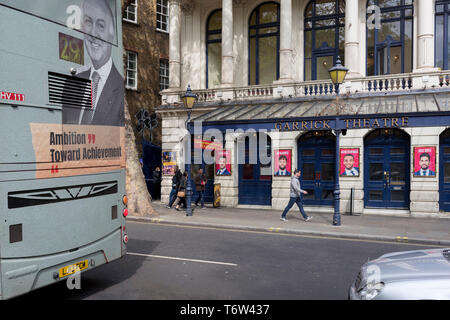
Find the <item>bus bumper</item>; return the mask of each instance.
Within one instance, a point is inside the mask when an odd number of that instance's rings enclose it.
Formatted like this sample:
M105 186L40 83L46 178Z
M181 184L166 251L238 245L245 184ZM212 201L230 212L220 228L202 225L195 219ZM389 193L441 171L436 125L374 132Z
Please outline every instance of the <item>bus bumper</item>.
M105 237L95 242L73 251L38 257L26 258L20 258L0 259L0 267L2 280L0 299L8 299L60 281L67 281L68 286L68 290L77 286L78 276L82 278L82 273L122 257L125 252L122 246L122 229L117 229Z

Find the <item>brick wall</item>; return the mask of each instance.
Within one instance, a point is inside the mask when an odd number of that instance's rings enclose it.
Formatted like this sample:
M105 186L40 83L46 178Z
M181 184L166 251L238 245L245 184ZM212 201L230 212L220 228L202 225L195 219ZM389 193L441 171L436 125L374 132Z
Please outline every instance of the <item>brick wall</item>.
M169 34L162 32L156 30L156 0L137 0L137 24L122 20L124 56L124 71L126 74L126 51L132 51L137 53L138 69L137 90L126 89L125 93L135 133L137 148L140 155L142 151L141 144L142 135L137 133L136 128L137 123L134 116L141 108L147 108L151 114L161 103L161 97L159 94L159 73L160 59L168 59L169 55ZM153 130L153 143L157 145L161 145L161 120L157 119L159 123L157 128ZM150 135L146 132L144 137L148 140ZM123 6L126 1L122 0Z

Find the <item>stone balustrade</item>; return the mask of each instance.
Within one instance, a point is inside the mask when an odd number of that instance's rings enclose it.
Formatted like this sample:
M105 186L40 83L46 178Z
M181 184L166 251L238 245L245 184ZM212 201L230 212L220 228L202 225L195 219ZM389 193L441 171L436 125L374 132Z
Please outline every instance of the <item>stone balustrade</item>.
M317 81L298 82L283 84L274 84L238 87L221 88L198 90L192 90L198 97L198 102L204 102L265 99L302 97L319 97L334 96L336 92L335 88L329 79ZM439 71L428 73L414 73L391 75L387 75L349 79L340 86L340 94L375 93L404 92L413 90L432 89L438 89L442 87L450 87L450 71ZM181 103L181 96L186 92L180 91L166 90L161 93L163 97L163 104Z

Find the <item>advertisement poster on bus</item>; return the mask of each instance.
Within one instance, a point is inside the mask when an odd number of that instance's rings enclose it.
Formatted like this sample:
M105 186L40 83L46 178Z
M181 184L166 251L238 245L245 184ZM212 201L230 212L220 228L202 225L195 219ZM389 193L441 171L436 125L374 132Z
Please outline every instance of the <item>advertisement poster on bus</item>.
M162 154L162 159L163 175L175 175L175 167L177 164L176 152L174 151L163 151Z
M414 147L414 176L431 177L436 177L436 147L429 146L425 147Z
M359 176L360 150L359 148L340 148L340 176L343 177L355 176Z
M291 176L292 170L292 150L290 149L275 149L274 170L274 176Z
M217 176L230 176L232 171L231 170L231 150L221 150L217 152L216 153L215 157L216 163L215 167L216 175Z
M55 65L48 73L49 105L61 106L61 123L45 123L38 121L29 124L36 161L36 178L52 178L112 171L125 168L126 158L125 154L124 97L122 50L117 47L119 34L117 26L116 2L111 0L62 0L49 6L48 1L36 0L34 6L26 5L24 1L12 3L16 7L23 7L24 11L29 12L67 26L65 30L59 28L54 38L50 37L55 43ZM102 29L94 28L93 22L102 20ZM67 73L60 72L67 69Z
M105 126L88 126L69 125L61 127L61 125L54 124L30 123L30 128L32 135L32 142L35 153L36 163L36 178L49 178L88 174L117 170L125 168L126 157L125 146L125 131L123 127Z

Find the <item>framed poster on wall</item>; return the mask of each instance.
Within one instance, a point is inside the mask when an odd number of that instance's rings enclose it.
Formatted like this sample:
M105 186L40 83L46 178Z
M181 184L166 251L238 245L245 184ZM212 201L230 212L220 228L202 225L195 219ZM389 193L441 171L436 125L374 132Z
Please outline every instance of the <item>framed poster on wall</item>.
M231 168L231 150L227 150L223 149L225 150L216 150L215 160L216 160L215 168L216 176L230 176L232 171Z
M162 159L163 175L175 175L175 166L177 165L176 152L177 151L162 151Z
M292 149L275 149L274 164L274 176L291 176L292 170Z
M436 147L414 147L414 176L417 177L419 176L424 177L436 177Z
M359 178L359 172L360 172L359 168L360 164L359 162L360 158L360 148L340 148L340 168L339 172L341 177L355 176Z

